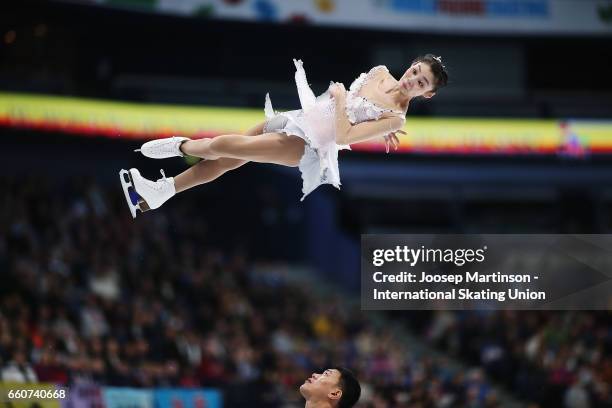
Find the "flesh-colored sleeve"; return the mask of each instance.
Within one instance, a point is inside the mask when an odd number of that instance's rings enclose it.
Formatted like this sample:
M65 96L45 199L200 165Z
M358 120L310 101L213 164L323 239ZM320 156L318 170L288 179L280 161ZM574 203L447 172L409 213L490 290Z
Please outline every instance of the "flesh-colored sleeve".
M405 123L405 119L397 116L391 116L372 121L363 122L349 127L343 134L338 136L338 144L351 144L363 142L368 140L385 136L402 128Z

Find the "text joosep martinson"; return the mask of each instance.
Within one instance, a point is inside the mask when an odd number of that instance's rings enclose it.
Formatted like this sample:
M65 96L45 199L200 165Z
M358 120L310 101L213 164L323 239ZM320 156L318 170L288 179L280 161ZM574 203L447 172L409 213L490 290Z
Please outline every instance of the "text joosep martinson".
M373 299L378 300L495 300L502 302L507 299L514 300L546 300L546 294L542 291L520 290L516 288L510 288L506 291L497 291L489 289L475 290L467 288L452 289L445 291L434 291L427 288L413 291L404 291L382 290L374 288ZM374 249L372 262L374 266L379 267L392 262L407 263L411 268L420 263L452 263L459 266L474 262L484 262L487 246L477 249L448 249L414 248L398 246L394 249ZM485 273L467 271L461 274L438 274L421 271L420 273L404 272L389 274L377 271L372 274L372 278L375 283L447 283L458 285L465 283L529 283L539 278L528 274L505 274L501 272Z

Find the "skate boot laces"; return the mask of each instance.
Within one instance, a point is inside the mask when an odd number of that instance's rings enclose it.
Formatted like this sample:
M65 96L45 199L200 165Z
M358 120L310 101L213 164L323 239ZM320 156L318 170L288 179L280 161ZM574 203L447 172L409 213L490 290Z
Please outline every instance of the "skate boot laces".
M151 188L157 191L164 189L164 188L168 182L169 182L167 177L166 177L163 169L160 169L160 173L162 174L162 178L159 179L155 181L149 180L143 178L143 181Z
M167 177L166 178L165 173L163 169L160 169L160 172L162 176L162 178L158 179L156 182L157 187L155 188L158 190L163 188L166 183L169 183L169 181Z

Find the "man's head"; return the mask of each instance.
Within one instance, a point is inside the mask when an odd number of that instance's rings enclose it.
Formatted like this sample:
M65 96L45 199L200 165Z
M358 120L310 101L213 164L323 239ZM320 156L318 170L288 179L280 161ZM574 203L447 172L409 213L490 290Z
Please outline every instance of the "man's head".
M359 400L361 389L359 383L351 371L342 367L335 367L326 370L321 373L313 373L304 383L300 388L300 392L305 399L310 402L329 402L332 406L340 408L350 408Z
M448 79L448 75L446 69L442 63L440 57L437 57L432 54L428 54L423 56L417 57L399 80L402 92L411 98L419 96L430 98L435 95L436 91L440 88L446 86Z

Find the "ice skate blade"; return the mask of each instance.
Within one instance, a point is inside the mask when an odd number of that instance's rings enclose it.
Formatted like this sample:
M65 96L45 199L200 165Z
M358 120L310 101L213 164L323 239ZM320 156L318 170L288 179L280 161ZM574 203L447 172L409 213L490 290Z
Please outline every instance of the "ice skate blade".
M136 218L136 212L137 206L133 204L130 195L129 190L130 186L133 190L133 184L130 176L127 170L122 169L119 173L120 179L124 193L126 201L129 207L131 214L134 219Z
M149 211L150 209L147 203L139 196L134 187L133 180L128 170L122 169L119 173L123 191L129 208L133 219L135 219L137 214L137 210L140 210L142 212ZM130 194L130 187L134 196L134 201Z

